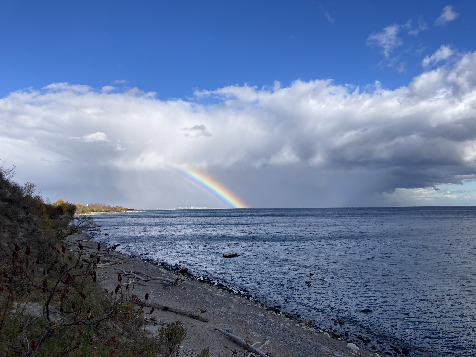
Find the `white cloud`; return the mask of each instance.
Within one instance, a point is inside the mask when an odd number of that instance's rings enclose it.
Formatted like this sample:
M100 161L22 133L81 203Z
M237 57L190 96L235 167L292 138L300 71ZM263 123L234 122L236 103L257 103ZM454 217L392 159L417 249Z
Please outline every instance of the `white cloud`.
M86 85L72 85L66 82L61 82L63 83L54 83L47 86L43 87L44 90L53 91L71 91L81 93L85 93L92 89L90 87Z
M98 132L83 136L82 139L85 142L92 142L109 141L106 134L102 132Z
M424 20L422 16L420 16L418 20L419 28L420 31L424 30L428 30L428 26L426 22Z
M464 183L461 185L456 185L461 189L455 189L455 185L444 185L436 187L411 189L396 189L393 194L384 194L388 199L391 204L396 206L407 205L444 206L458 206L465 205L476 206L476 190L472 189L476 183L475 181L468 183Z
M397 47L402 46L403 42L397 35L400 29L400 25L394 24L384 28L382 32L377 33L373 33L368 37L367 42L368 45L375 45L381 47L382 51L386 58L389 58L391 52Z
M114 79L113 84L118 84L127 83L127 81L123 79L124 80L115 80Z
M328 21L333 25L334 25L334 21L335 21L330 15L328 12L325 12L325 16Z
M156 94L156 92L145 92L136 87L135 87L126 91L125 94L131 96L135 96L154 97Z
M436 64L441 61L443 60L447 60L449 57L455 53L449 46L450 45L442 45L433 55L429 56L427 56L423 59L422 64L425 67Z
M408 86L387 90L376 84L374 89L363 91L357 87L336 85L331 80L297 81L284 88L278 84L265 88L238 85L195 92L197 101L175 100L163 101L147 95L74 90L74 86L54 84L43 90L17 91L0 100L0 146L7 165L19 167L19 179L36 182L44 193L53 200L61 198L76 202L102 201L138 207L219 206L213 197L189 185L168 169L169 165L202 168L254 206L291 207L369 205L388 205L401 189L405 189L405 202L418 203L416 190L444 184L456 184L476 171L476 53L467 53L452 66L439 67L416 76ZM200 104L198 98L215 97L214 104ZM212 133L192 140L185 135ZM52 172L63 172L56 179ZM71 179L66 182L62 179L65 175Z
M121 143L119 142L115 144L115 149L113 150L117 151L121 151L125 150L125 148L121 146L123 145L119 144Z
M369 46L377 46L381 48L385 58L380 64L392 68L396 69L399 73L406 72L406 63L400 60L401 54L408 51L408 49L400 52L402 53L395 55L391 55L396 48L403 45L403 40L397 36L402 29L407 31L408 35L417 36L421 31L429 29L423 18L420 16L418 20L418 28L413 28L412 21L410 18L404 25L395 24L385 27L382 32L374 33L370 34L366 41ZM416 53L421 50L417 50Z
M417 36L420 32L424 30L428 30L428 26L424 20L422 16L420 16L418 20L418 28L413 28L412 25L412 21L410 20L404 25L407 30L409 35Z
M440 17L438 17L435 21L435 25L440 26L444 26L449 22L453 21L457 18L459 14L453 11L453 7L451 5L447 5L449 6L444 7L443 11Z
M115 89L115 87L113 86L104 86L101 88L102 92L109 92Z
M400 73L406 72L406 64L403 62L399 62L401 63L397 66L399 67L396 67L396 70Z

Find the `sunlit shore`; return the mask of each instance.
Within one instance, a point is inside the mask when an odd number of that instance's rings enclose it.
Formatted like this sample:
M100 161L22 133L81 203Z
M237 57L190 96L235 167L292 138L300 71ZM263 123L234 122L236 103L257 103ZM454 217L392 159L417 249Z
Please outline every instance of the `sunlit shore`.
M144 210L127 210L129 211L115 212L98 212L80 213L75 213L75 216L85 216L94 215L113 214L136 213L147 212Z
M249 348L254 347L255 355L280 357L293 356L299 357L313 356L317 350L323 356L334 356L351 357L356 355L368 357L379 356L378 352L366 350L347 340L342 336L337 336L312 326L307 322L264 305L249 296L234 293L226 287L204 279L199 279L189 274L186 269L175 270L165 265L118 252L101 243L102 250L98 251L98 240L92 239L86 234L69 235L65 241L67 248L76 255L82 254L89 259L99 259L97 281L100 286L108 292L114 292L118 285L118 273L121 277L121 285L130 286L133 296L141 298L146 296L147 301L142 301L146 319L146 330L152 334L157 334L160 328L177 320L182 323L187 332L187 336L181 344L182 356L196 356L201 349L208 348L210 356L220 356L251 355ZM248 343L240 345L235 336Z

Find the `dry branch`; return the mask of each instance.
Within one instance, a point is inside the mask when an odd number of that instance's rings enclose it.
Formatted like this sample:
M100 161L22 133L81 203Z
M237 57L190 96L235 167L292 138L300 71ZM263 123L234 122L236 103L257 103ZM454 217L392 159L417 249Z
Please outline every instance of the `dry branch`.
M127 272L122 269L118 269L122 271L124 275L131 275L140 280L146 282L153 280L159 280L167 282L172 284L177 285L180 280L179 278L178 278L174 280L168 278L162 277L153 277L141 272L133 272L132 270L128 272ZM146 276L148 278L144 278L138 275L139 274Z
M131 302L142 307L150 307L158 310L170 312L180 315L184 316L204 322L208 322L208 319L206 318L191 312L186 311L165 306L159 304L143 302L138 302L131 300L129 301Z
M218 328L214 328L225 335L241 347L261 357L270 357L260 350L250 345L244 341L244 340L237 336L223 329Z

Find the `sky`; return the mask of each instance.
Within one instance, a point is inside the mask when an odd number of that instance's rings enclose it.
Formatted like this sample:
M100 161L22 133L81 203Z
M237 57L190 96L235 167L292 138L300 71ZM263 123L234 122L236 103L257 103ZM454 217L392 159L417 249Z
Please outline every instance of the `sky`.
M230 202L243 202L249 207L325 207L471 205L476 203L476 48L474 33L476 2L472 1L226 1L1 1L0 5L0 160L4 167L16 167L17 182L34 182L44 198L53 202L60 199L82 204L98 202L135 208L209 207L220 208L234 207ZM207 177L236 201L224 199L192 177Z

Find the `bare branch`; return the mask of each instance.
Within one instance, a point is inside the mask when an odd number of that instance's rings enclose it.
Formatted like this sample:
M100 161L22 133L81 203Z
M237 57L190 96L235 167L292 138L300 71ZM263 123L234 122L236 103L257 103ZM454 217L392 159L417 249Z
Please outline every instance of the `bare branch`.
M54 288L52 292L51 290L49 295L47 301L45 302L44 309L47 321L50 321L49 305L55 293L64 285L67 278L67 274L74 268L70 268L62 272L57 280Z
M115 311L117 307L117 301L115 301L111 309L108 313L104 315L100 318L90 321L87 321L79 320L69 323L64 323L56 326L64 326L83 325L91 326L103 321L109 318Z
M43 336L39 342L35 349L38 349L43 342L49 337L50 337L53 332L54 328L55 327L50 327ZM35 351L35 350L30 348L28 352L23 355L23 357L28 357L32 355Z
M44 290L48 292L53 293L53 291L49 289L42 286L38 285L35 284L30 282L30 285L40 289Z
M191 318L200 321L204 322L208 322L209 320L208 319L197 314L182 310L169 307L158 304L152 303L140 302L136 302L131 300L130 302L142 307L150 307L158 310L165 311L177 314Z
M261 357L269 357L269 356L260 350L250 345L244 341L244 340L237 336L231 333L226 330L218 328L214 328L225 335L241 347Z
M144 273L138 272L133 272L132 270L129 272L124 271L123 269L118 269L122 271L124 275L132 275L136 278L142 281L147 282L153 280L159 280L171 283L171 284L178 285L178 282L181 280L178 278L174 280L168 278L162 277L153 277L148 275ZM147 278L143 278L136 274L140 274L146 276L147 276Z

